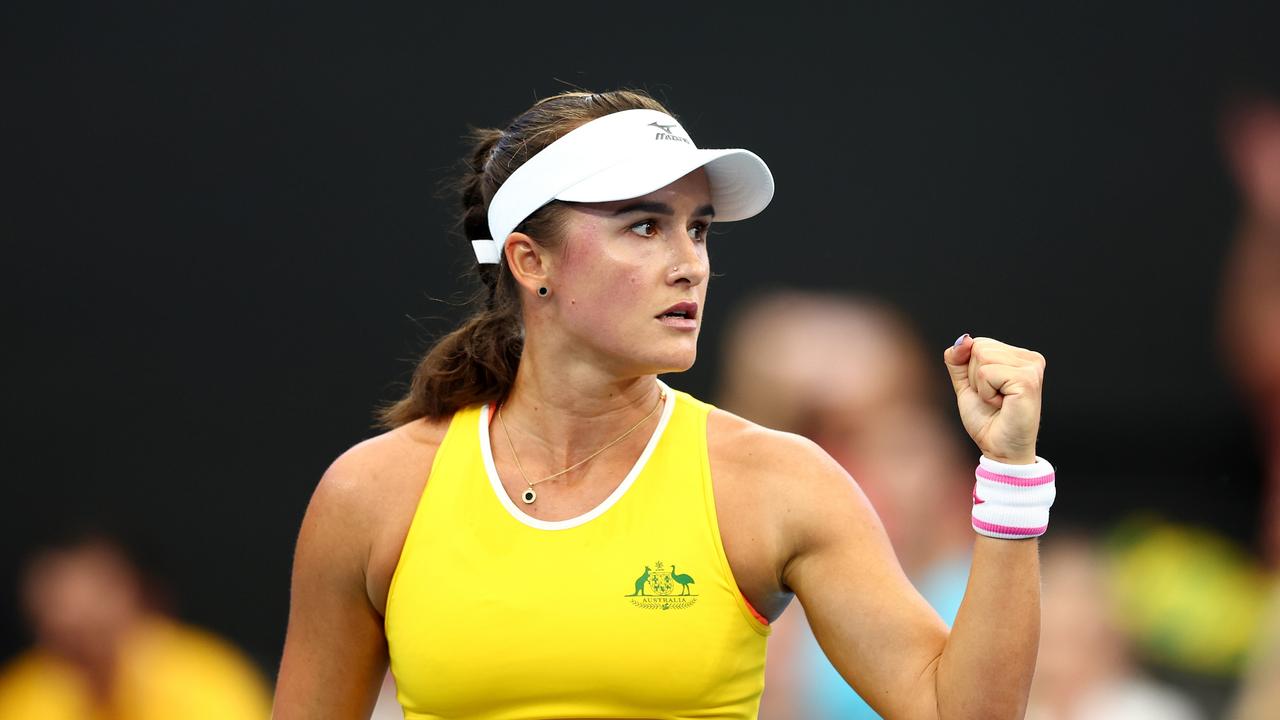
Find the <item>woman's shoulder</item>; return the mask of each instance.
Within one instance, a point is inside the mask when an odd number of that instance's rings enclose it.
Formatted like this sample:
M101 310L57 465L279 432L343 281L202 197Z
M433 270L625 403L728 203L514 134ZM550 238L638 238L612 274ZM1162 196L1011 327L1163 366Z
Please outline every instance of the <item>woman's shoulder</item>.
M331 519L326 525L330 532L341 534L358 544L376 536L378 528L383 527L391 515L420 493L436 453L448 429L449 419L439 420L420 419L384 432L357 443L339 455L329 466L317 483L309 504L308 513Z
M725 411L715 408L708 417L708 452L712 476L718 486L731 489L734 493L764 501L774 511L785 515L795 510L790 506L813 507L845 498L857 484L845 469L814 441L798 434L771 429ZM778 502L781 496L789 500L785 503Z
M433 419L421 418L385 431L357 443L339 455L330 466L330 470L345 474L380 474L399 466L406 458L434 454L446 435L452 418Z
M443 441L451 420L447 418L441 420L419 419L357 443L337 457L319 481L308 508L308 515L314 517L320 544L338 554L351 553L351 565L358 570L352 574L363 583L370 601L380 612L384 605L391 574L438 449Z
M771 429L720 408L713 408L708 415L707 429L708 451L714 462L754 475L785 477L799 470L811 472L845 474L828 453L811 440L798 434Z
M386 431L357 443L339 455L330 465L320 480L315 492L343 505L379 504L385 493L394 493L405 484L426 479L425 469L429 468L448 430L451 418L437 419L422 418Z
M779 584L790 561L806 548L814 547L833 525L830 509L847 506L858 490L850 477L819 445L801 435L774 430L723 410L713 409L707 419L708 454L720 531L734 574L753 605L770 617L777 617L786 605L789 591Z

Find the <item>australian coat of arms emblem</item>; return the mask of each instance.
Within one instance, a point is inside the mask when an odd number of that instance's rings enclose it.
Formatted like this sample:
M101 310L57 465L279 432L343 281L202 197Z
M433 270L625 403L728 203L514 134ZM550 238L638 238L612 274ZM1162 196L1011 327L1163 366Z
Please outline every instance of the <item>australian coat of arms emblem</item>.
M643 572L634 580L634 591L626 595L634 606L649 609L667 610L688 608L696 603L697 597L694 578L690 574L678 572L676 564L668 565L660 561L645 566Z

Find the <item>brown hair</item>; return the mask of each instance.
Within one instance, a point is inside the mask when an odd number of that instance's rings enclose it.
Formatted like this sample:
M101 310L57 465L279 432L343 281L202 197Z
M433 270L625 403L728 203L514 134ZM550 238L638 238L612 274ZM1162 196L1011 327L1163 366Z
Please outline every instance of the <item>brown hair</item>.
M469 405L502 401L513 385L523 346L523 322L519 294L504 255L498 265L477 265L476 272L482 285L472 302L478 309L459 327L435 342L418 364L406 395L378 411L381 426L396 427L421 418L442 419ZM621 90L603 93L567 92L540 100L514 120L506 130L474 129L470 134L473 147L466 159L466 168L455 186L461 200L461 228L467 241L490 238L487 216L490 200L509 176L532 156L572 130L588 122L612 113L634 109L651 109L670 114L659 102L641 91ZM561 203L553 200L528 217L516 228L544 247L554 247L558 239ZM494 238L500 245L505 238Z

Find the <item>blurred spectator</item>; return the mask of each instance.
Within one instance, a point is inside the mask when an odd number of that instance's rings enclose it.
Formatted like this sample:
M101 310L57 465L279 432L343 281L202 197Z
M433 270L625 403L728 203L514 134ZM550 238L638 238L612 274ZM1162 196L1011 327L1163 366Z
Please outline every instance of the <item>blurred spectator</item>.
M1257 633L1266 601L1267 580L1255 558L1216 532L1139 515L1125 520L1109 532L1106 539L1108 586L1115 618L1141 654L1154 666L1184 674L1183 682L1196 681L1204 701L1217 707L1221 702L1211 687L1232 679L1240 670Z
M1238 101L1225 113L1223 127L1225 151L1242 200L1241 220L1228 257L1224 286L1223 329L1229 359L1255 414L1261 431L1267 477L1264 511L1264 551L1272 567L1280 563L1280 102L1259 95Z
M972 542L969 513L974 457L959 442L959 423L954 419L945 370L924 348L902 316L881 303L835 295L783 291L757 300L735 319L727 337L720 406L772 428L803 434L819 443L856 478L879 514L905 572L947 623L953 622L967 582ZM826 659L810 631L799 603L794 603L773 625L760 718L874 718L878 716L859 698Z
M1241 219L1229 254L1224 284L1223 324L1225 344L1233 369L1255 414L1261 437L1266 477L1262 524L1264 553L1273 571L1280 565L1280 103L1274 94L1249 92L1234 100L1222 117L1223 142L1227 159L1241 198ZM1232 717L1247 720L1276 717L1280 703L1280 585L1273 588L1265 630L1258 634Z
M1042 553L1043 598L1040 649L1027 715L1028 720L1185 720L1201 717L1197 707L1186 697L1141 675L1130 657L1125 637L1115 622L1111 608L1112 591L1103 558L1089 541L1060 531L1047 536Z
M118 543L101 536L85 536L38 552L29 560L21 582L22 600L35 637L35 646L0 668L0 718L31 720L150 720L170 719L246 720L269 717L270 692L256 669L232 647L212 635L163 616L153 606L143 576Z

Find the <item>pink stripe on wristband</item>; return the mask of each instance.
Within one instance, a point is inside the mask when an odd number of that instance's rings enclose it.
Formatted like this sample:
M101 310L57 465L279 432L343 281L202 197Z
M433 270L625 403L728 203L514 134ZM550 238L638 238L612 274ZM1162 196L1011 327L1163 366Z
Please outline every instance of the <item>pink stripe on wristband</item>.
M1030 537L1043 535L1047 530L1047 525L1036 527L1019 527L988 523L975 517L972 521L973 526L977 529L989 532Z
M1055 472L1053 466L1038 456L1034 464L1016 465L996 462L983 455L975 472L974 501L971 517L973 530L985 536L1001 539L1024 539L1038 537L1046 532L1050 508L1056 496Z
M992 472L983 467L979 466L976 471L977 476L988 480L1019 487L1034 487L1049 484L1055 482L1055 474L1052 472L1043 476L1031 478L1024 478L1011 476Z

